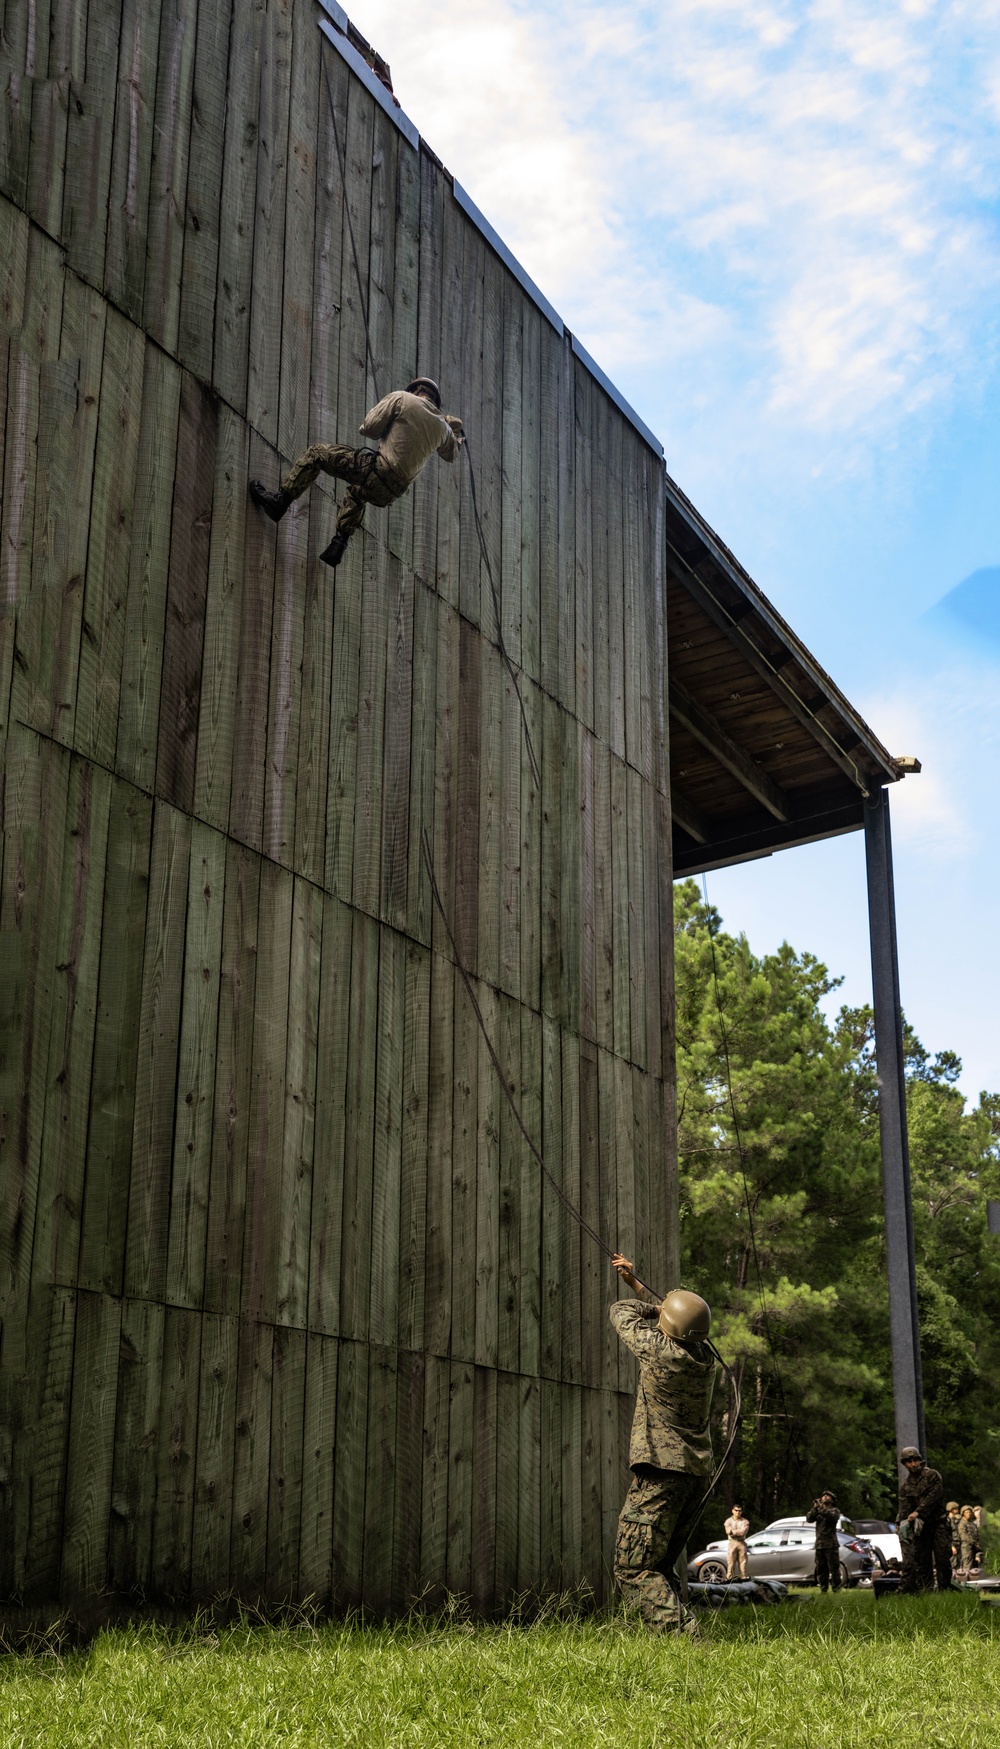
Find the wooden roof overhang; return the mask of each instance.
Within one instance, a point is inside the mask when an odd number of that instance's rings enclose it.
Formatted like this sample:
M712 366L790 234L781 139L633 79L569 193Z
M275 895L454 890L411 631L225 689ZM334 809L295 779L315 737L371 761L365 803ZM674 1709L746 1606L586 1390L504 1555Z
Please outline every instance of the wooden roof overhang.
M669 670L670 756L675 877L688 875L768 855L774 851L861 829L865 797L904 776L904 766L891 756L670 477L666 481L666 560Z

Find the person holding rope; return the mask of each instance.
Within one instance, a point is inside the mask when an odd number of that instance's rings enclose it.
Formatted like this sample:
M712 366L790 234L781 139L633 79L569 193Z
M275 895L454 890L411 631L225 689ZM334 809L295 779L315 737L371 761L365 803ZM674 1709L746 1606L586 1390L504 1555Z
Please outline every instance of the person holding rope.
M337 519L335 536L319 557L334 568L343 557L352 534L361 526L367 503L383 509L402 496L433 454L453 463L465 438L463 423L456 415L441 413L441 395L436 381L418 376L403 389L387 394L368 412L360 428L361 436L378 439L378 449L314 443L297 459L277 490L271 490L260 480L249 481L250 498L275 522L280 521L290 506L323 472L346 482L347 487Z
M693 1512L698 1510L713 1464L709 1418L716 1373L716 1356L707 1340L711 1323L710 1307L699 1295L677 1289L660 1302L635 1276L632 1263L621 1253L613 1254L613 1266L637 1296L639 1303L617 1300L610 1305L610 1320L619 1338L639 1360L639 1379L629 1452L633 1479L619 1518L615 1554L614 1576L627 1602L638 1605L645 1623L653 1632L680 1631L697 1633L695 1617L686 1609L667 1578L685 1543Z

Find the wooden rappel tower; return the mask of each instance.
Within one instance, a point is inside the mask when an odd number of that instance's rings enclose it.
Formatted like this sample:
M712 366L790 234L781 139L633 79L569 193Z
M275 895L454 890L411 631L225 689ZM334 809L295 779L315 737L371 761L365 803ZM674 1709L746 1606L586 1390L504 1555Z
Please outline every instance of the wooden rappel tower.
M3 740L0 888L0 1610L195 1604L218 1597L392 1611L452 1592L499 1611L516 1595L586 1588L606 1599L635 1378L606 1317L613 1272L537 1168L489 1055L562 1193L658 1287L678 1280L671 878L867 826L882 1052L898 1009L886 788L903 774L667 475L661 449L394 102L378 64L334 0L0 0L0 718ZM431 464L389 510L372 510L336 572L318 560L333 532L336 492L324 478L274 528L247 498L250 476L271 482L310 441L355 443L366 408L419 373L437 377L476 463ZM919 1363L899 1100L883 1122L899 1291L897 1419L919 1428Z
M49 0L3 8L0 245L4 462L0 558L0 692L4 729L0 1594L8 1602L241 1597L392 1608L450 1588L489 1610L519 1592L587 1585L604 1597L631 1387L606 1318L614 1278L544 1183L504 1103L434 910L420 843L424 829L459 949L526 1122L573 1199L665 1281L675 1237L670 1128L670 869L665 733L661 454L600 384L552 309L487 234L469 203L317 0ZM314 438L352 442L376 391L429 370L468 427L484 536L542 781L535 783L472 512L468 466L432 464L396 507L372 512L336 574L317 561L333 529L334 491L325 481L274 530L247 500L248 475L271 478Z

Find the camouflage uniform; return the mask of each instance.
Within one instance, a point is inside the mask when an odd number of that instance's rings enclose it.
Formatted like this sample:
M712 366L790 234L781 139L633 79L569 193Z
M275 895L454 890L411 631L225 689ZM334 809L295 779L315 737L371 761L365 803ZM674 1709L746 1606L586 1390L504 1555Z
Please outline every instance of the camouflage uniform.
M901 1592L915 1592L932 1589L936 1569L939 1589L947 1588L951 1584L950 1529L944 1509L944 1492L941 1474L922 1462L919 1468L909 1471L900 1486L897 1525L914 1511L923 1523L920 1533L901 1540L902 1564Z
M950 1551L952 1562L956 1565L960 1565L960 1552L958 1528L960 1521L960 1512L949 1512L946 1521L950 1542Z
M709 1416L715 1378L716 1361L706 1342L695 1340L681 1344L666 1336L656 1325L657 1305L651 1298L645 1303L618 1301L610 1307L610 1319L621 1341L638 1357L640 1373L628 1460L635 1475L618 1520L614 1574L627 1602L639 1605L645 1623L654 1631L694 1628L694 1621L677 1598L667 1578L685 1543L692 1510L700 1499L713 1466Z
M958 1531L961 1567L967 1571L975 1567L981 1548L978 1527L974 1519L961 1519Z
M362 435L381 438L379 450L318 443L311 446L296 460L281 486L288 499L298 498L322 472L348 483L336 522L337 533L349 538L362 523L367 503L383 509L400 497L434 452L450 463L458 453L457 433L462 429L454 415L445 415L432 408L423 398L404 390L385 396L367 414L360 429Z
M841 1588L840 1556L839 1541L837 1528L840 1515L838 1506L834 1504L827 1506L817 1502L806 1515L806 1522L816 1524L816 1580L821 1590L825 1592L829 1587L835 1591Z

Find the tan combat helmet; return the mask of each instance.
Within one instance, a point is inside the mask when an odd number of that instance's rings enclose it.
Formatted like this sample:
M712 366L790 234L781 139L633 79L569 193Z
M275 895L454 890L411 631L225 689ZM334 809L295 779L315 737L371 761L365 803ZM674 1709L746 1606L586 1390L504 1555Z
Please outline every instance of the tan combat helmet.
M959 1504L957 1501L947 1502L946 1510L949 1514L959 1512Z
M658 1318L659 1329L667 1336L678 1341L692 1341L707 1337L711 1327L711 1311L706 1301L696 1294L682 1289L671 1290L661 1303Z

